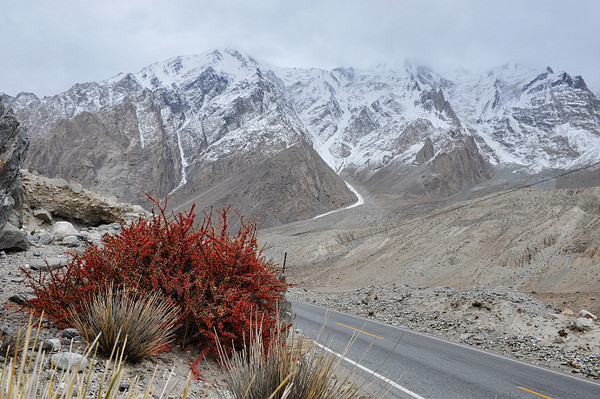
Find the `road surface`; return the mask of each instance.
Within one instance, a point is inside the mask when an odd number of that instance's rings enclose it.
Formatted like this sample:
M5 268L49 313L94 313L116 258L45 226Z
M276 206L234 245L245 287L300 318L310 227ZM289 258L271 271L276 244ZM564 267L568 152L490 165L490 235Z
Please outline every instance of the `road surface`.
M567 398L588 399L600 399L600 384L556 371L528 364L512 359L393 326L326 309L306 303L291 301L296 316L295 328L302 330L305 335L316 339L322 329L320 344L337 353L341 353L354 336L356 340L346 355L350 362L361 362L357 371L364 375L376 373L369 378L387 386L389 390L386 397L416 399L486 398L561 399Z

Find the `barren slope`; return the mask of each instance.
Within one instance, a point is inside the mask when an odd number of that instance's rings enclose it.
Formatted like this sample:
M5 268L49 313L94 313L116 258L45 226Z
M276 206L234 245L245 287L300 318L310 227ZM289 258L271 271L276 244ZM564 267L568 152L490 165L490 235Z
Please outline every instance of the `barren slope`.
M561 307L569 306L576 310L586 308L598 313L600 309L600 188L580 189L527 189L497 194L453 205L425 216L411 217L410 210L418 214L419 207L407 208L397 206L394 212L381 206L383 201L366 196L366 205L326 217L263 231L261 238L267 244L266 253L280 262L284 252L288 252L287 275L289 281L317 291L333 292L386 283L407 284L413 286L448 286L456 288L468 288L481 285L503 285L536 295Z

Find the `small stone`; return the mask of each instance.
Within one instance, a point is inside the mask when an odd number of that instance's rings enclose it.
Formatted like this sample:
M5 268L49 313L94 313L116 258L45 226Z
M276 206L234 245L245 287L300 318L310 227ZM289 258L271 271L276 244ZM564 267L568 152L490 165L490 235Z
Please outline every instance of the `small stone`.
M24 278L20 277L16 277L11 279L12 282L20 283L24 281Z
M76 370L81 373L87 366L89 362L85 357L79 354L68 352L61 352L63 353L58 353L51 356L51 362L53 366L60 370L67 370L71 371Z
M54 224L53 229L53 233L56 239L61 240L66 237L71 236L75 236L79 233L73 226L70 222L64 221L59 221Z
M47 348L53 351L57 351L61 350L62 344L61 345L61 340L57 338L52 338L48 339L44 339L44 346L45 346L49 347Z
M71 247L68 251L77 255L82 255L86 252L86 248L82 246L79 246L75 247Z
M78 194L82 192L83 188L84 187L80 184L72 181L70 184L71 190L72 190L74 194Z
M69 184L65 179L59 178L54 178L53 180L52 178L52 183L58 188L64 188L68 186Z
M584 309L585 310L581 310L578 315L579 317L583 317L594 320L598 319L599 318L590 312Z
M122 392L128 391L130 387L130 384L124 382L119 385L119 391Z
M42 256L42 252L40 250L36 249L33 251L33 255L37 257L41 257Z
M40 235L32 234L28 234L27 237L28 241L32 244L34 244L38 242L40 237L38 236Z
M76 235L72 235L70 236L64 237L61 242L61 245L74 248L74 247L78 247L80 244L79 240Z
M35 259L31 261L30 265L31 269L35 270L46 271L55 270L63 267L68 264L68 258L64 257L51 257L44 259Z
M564 337L568 336L568 334L565 329L560 329L559 331L558 329L558 334L560 337Z
M77 329L73 328L67 328L63 330L62 330L59 335L63 338L67 339L71 339L77 337L81 335L79 331Z
M47 245L52 243L54 239L54 235L49 233L45 233L41 234L39 239L38 241L38 245Z
M50 212L45 209L37 209L33 211L34 218L35 217L45 222L49 223L52 221L52 217L50 213Z

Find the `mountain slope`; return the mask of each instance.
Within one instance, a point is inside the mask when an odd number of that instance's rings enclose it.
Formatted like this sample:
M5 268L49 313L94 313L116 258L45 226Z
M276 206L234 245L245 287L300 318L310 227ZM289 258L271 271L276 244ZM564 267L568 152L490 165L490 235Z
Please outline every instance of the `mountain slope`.
M407 64L401 68L380 68L373 70L338 68L333 70L280 68L267 65L235 50L216 50L194 56L182 56L150 65L136 73L120 74L105 81L77 84L65 93L41 99L27 92L13 97L3 96L29 128L32 141L28 166L42 173L75 178L105 194L113 194L123 200L147 204L143 191L158 197L171 193L174 202L182 205L198 198L202 206L230 201L241 207L250 206L249 199L236 192L234 186L244 187L263 208L252 212L276 223L303 218L355 201L355 197L331 171L326 179L313 178L325 169L315 159L317 153L333 171L347 173L369 190L433 199L457 193L493 178L496 166L533 174L553 168L566 169L595 162L600 158L600 102L581 78L547 68L540 71L525 70L513 65L476 75L463 71L444 76L426 67ZM268 173L268 179L285 175L275 168L298 168L285 179L295 182L297 212L285 211L289 204L271 202L279 193L252 178ZM294 155L286 165L268 163L289 149ZM309 145L316 154L297 150ZM264 216L268 211L278 214L272 219ZM300 173L307 164L312 168Z

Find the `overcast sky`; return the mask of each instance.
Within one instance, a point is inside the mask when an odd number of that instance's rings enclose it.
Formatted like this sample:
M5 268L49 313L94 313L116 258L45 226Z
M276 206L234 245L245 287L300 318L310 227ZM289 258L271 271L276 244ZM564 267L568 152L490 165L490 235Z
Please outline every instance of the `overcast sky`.
M279 66L316 67L332 68L339 66L371 67L381 63L394 64L409 59L427 64L440 71L459 68L478 70L514 62L530 67L542 68L546 66L583 76L590 87L600 92L600 1L508 0L414 0L268 1L264 0L232 1L72 0L0 0L0 91L13 95L21 91L29 91L41 96L63 92L77 82L103 80L121 72L136 72L148 64L182 54L195 54L222 47L237 48L264 62Z

